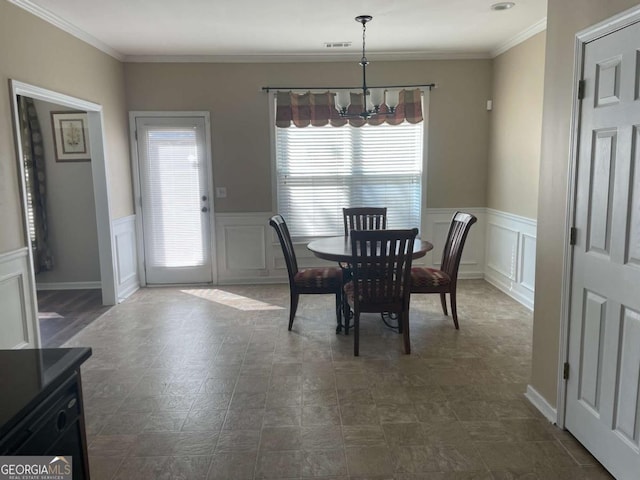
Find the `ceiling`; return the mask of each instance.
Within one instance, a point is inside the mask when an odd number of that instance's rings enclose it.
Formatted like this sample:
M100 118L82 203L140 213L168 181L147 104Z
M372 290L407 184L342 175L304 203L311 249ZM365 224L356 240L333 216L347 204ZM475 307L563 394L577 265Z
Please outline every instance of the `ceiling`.
M546 24L546 0L515 0L515 7L502 11L492 11L490 6L500 0L327 0L314 2L305 0L9 0L118 58L129 61L171 58L186 56L232 61L268 61L299 59L358 59L362 48L362 26L353 20L356 15L370 14L374 18L367 26L367 56L390 59L448 58L487 58L495 55L533 34L544 29ZM327 48L324 42L352 42L352 46L344 48Z

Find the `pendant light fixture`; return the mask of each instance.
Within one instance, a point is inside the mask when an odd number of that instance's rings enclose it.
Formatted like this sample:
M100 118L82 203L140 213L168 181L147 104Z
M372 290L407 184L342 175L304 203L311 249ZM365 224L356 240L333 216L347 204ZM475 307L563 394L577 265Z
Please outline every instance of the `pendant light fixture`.
M366 57L366 24L372 20L372 16L368 15L361 15L354 18L356 21L362 24L362 57L359 64L362 68L362 87L363 110L359 113L348 113L348 107L350 100L350 93L347 91L337 91L335 98L336 107L341 117L358 117L367 119L380 114L384 115L393 114L398 101L399 92L395 91L387 90L387 112L380 112L380 106L384 100L385 92L382 88L369 90L366 80L366 68L369 63Z

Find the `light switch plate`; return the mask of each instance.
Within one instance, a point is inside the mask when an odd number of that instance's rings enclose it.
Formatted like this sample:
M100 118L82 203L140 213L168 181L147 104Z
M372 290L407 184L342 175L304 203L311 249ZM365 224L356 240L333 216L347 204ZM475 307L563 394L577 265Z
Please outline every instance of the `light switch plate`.
M226 198L227 196L227 192L226 187L216 187L216 197L219 198Z

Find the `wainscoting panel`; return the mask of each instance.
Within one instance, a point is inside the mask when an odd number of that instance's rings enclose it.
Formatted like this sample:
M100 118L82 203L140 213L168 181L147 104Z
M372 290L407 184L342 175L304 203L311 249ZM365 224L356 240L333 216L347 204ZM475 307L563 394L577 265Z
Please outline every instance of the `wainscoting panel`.
M489 282L529 308L533 310L534 296L536 245L536 224L535 220L487 208L486 221L487 228L486 245L486 262L485 279Z
M472 226L464 250L458 277L464 279L485 279L527 307L532 308L535 274L536 221L487 208L465 208L461 209L478 217L478 222ZM287 281L286 264L275 232L268 224L271 212L236 213L221 213L216 215L216 233L218 276L218 284L267 283L281 283ZM433 208L424 210L420 236L434 244L434 249L423 258L416 260L415 264L439 268L443 249L452 216L457 209ZM300 269L334 264L315 257L306 247L307 241L294 244Z
M535 272L536 250L536 237L523 233L521 235L522 241L520 258L519 283L533 294L535 287Z
M216 214L216 235L218 278L218 284L251 283L265 283L273 281L269 276L269 265L273 263L273 247L269 230L273 230L268 224L271 212L258 212L256 213L226 214Z
M518 247L519 233L517 230L499 225L495 223L490 223L487 228L487 268L491 269L507 279L514 282L516 279L516 259Z
M115 273L116 283L116 295L119 304L141 287L137 269L136 226L135 227L136 219L135 214L112 221L113 243L115 249L116 265Z
M33 348L39 347L39 330L37 309L29 280L30 267L27 247L15 251L0 255L0 304L2 311L0 318L0 349Z

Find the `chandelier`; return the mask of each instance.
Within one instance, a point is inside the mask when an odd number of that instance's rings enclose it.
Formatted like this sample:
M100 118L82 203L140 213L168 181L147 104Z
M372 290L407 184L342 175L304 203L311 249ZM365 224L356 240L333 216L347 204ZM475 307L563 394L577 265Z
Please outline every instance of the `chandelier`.
M366 68L369 63L366 57L366 24L373 19L371 15L361 15L354 18L356 21L362 24L362 57L359 64L362 68L362 87L363 110L359 113L348 113L348 107L350 100L350 93L347 91L337 91L335 98L335 104L340 116L345 118L356 117L367 119L377 115L389 115L394 113L398 100L398 91L386 90L386 99L387 111L382 112L380 107L385 99L385 90L380 88L378 89L368 89L366 81Z

